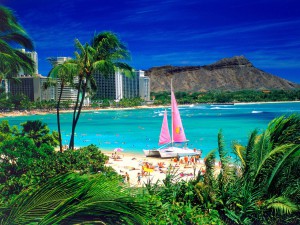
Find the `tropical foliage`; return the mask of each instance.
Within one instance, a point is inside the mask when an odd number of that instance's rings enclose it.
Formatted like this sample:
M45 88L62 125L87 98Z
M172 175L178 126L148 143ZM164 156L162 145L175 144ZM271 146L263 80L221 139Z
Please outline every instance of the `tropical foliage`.
M212 150L205 158L205 172L199 172L195 178L184 181L178 179L180 175L176 170L170 168L164 180L153 185L149 179L145 189L128 188L122 183L120 178L111 167L106 167L105 162L109 159L94 144L77 150L55 151L54 147L61 143L61 136L55 132L50 133L48 126L40 121L28 121L18 126L10 127L8 121L1 121L0 129L0 224L150 224L296 224L300 224L300 159L300 114L275 118L263 132L253 131L250 135L246 146L234 142L232 154L236 157L231 158L223 143L222 130L218 135L218 149ZM79 90L73 116L71 146L74 147L74 134L86 94L91 93L95 86L93 73L99 71L104 75L113 74L117 68L132 70L122 60L127 59L129 55L127 50L114 34L105 32L94 36L90 44L83 45L76 39L76 58L52 69L51 76L60 79L61 90L67 84L73 85L73 73L78 75L78 84L74 86ZM10 10L0 6L0 80L20 70L32 71L34 65L22 53L11 48L8 43L17 43L32 50L32 44ZM271 93L250 91L230 92L186 93L182 92L176 93L179 104L196 103L249 101L300 100L299 90L292 91L271 91ZM41 102L34 107L24 96L8 97L2 92L0 97L0 109L9 109L56 108L59 122L59 114L60 102ZM155 104L168 104L169 93L155 94ZM117 104L122 107L128 104L139 104L139 98L132 101L125 99ZM220 166L215 166L218 157Z
M4 79L14 77L22 70L27 74L32 74L34 70L34 62L24 53L12 47L26 48L24 49L32 50L34 49L33 44L26 32L23 28L18 22L13 12L9 9L5 7L0 6L0 60L0 82Z
M278 117L270 122L266 130L260 133L253 131L249 137L247 145L243 146L235 142L233 147L235 158L231 158L224 146L222 132L218 133L218 149L211 151L205 158L205 174L199 172L194 179L183 181L178 179L180 175L175 169L170 169L163 181L159 183L153 184L149 181L146 185L146 189L127 189L110 167L105 167L104 164L107 159L96 146L92 145L75 151L55 152L46 142L38 147L31 137L39 138L38 134L33 135L35 129L27 129L21 132L15 127L10 127L7 121L0 123L1 153L1 198L5 201L0 212L3 218L2 224L17 224L42 223L47 224L60 223L78 224L82 222L108 224L299 224L299 215L300 195L299 190L300 120L300 114ZM217 157L220 161L220 167L216 166ZM38 123L33 128L42 126Z
M299 224L300 188L299 165L300 147L299 143L300 135L300 115L282 116L271 121L267 129L259 135L257 131L253 131L246 146L235 144L233 149L236 156L234 162L224 147L222 132L218 133L218 149L210 152L204 159L206 171L204 175L199 174L196 180L176 182L176 173L169 173L164 181L164 185L148 184L147 187L150 198L155 203L157 212L156 217L158 221L151 221L147 224ZM216 157L220 158L220 169L216 165Z
M145 220L145 213L149 208L144 200L133 197L125 187L119 185L119 179L109 179L103 175L89 176L81 176L74 174L68 174L61 176L57 176L46 183L29 195L25 192L20 194L12 203L2 210L2 218L1 224L50 224L48 225L57 224L144 224Z
M69 147L74 150L74 137L75 131L80 115L83 105L84 100L87 93L91 92L96 89L95 80L93 75L97 72L105 76L113 75L118 68L124 71L126 75L130 76L132 68L127 64L121 61L129 60L129 53L124 44L118 39L116 35L110 32L102 32L104 33L95 34L91 41L91 44L85 43L87 44L82 45L78 39L75 40L75 46L77 50L75 53L76 58L73 62L77 65L78 75L78 84L77 88L78 90L77 99L75 103L73 115L72 127Z
M65 62L57 65L53 67L49 73L49 77L48 82L45 83L45 89L49 87L50 86L55 86L58 82L59 86L59 96L57 102L56 111L57 109L57 118L58 134L60 150L61 152L63 151L62 140L61 132L60 119L60 111L62 94L66 85L73 86L74 84L74 79L77 74L77 65L71 62L67 61Z
M95 146L91 145L74 151L54 152L54 146L57 146L57 132L50 133L49 128L40 121L29 121L21 124L22 129L21 131L16 127L10 127L7 120L0 123L0 153L1 157L0 164L0 185L1 199L7 201L11 200L14 196L20 193L24 189L28 191L36 185L46 182L50 178L58 174L64 174L72 171L81 174L96 174L99 172L105 172L108 176L116 174L110 167L103 167L108 158Z
M180 104L205 103L221 103L244 102L256 102L279 101L295 101L300 99L300 92L299 88L294 90L271 90L266 92L253 90L229 91L220 91L198 92L191 93L185 92L177 92L175 93L177 101ZM154 99L154 104L161 105L170 104L170 92L162 92L158 93L151 93L151 99Z

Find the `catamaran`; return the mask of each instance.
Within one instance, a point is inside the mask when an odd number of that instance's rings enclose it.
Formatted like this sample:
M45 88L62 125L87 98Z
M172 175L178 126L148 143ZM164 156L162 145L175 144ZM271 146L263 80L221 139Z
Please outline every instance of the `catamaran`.
M172 124L172 135L170 135L167 116L167 112L165 109L159 140L159 145L163 145L161 148L155 149L143 150L146 157L147 156L154 156L163 158L167 158L178 157L188 155L192 156L193 155L200 155L201 153L200 151L194 150L187 147L188 140L186 138L181 119L176 99L173 90L171 83L171 102ZM185 145L182 147L177 147L178 144Z

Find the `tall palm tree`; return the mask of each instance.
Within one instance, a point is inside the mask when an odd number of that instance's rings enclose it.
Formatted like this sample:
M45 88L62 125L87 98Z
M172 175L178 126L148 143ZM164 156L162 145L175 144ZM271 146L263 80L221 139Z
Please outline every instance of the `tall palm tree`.
M22 69L26 72L31 74L34 70L34 64L33 60L24 53L20 51L12 48L16 46L30 50L34 50L33 44L26 32L18 22L12 11L6 7L0 6L0 82L4 79L10 77L16 76L18 72Z
M73 85L75 76L76 76L78 72L77 67L78 69L78 65L71 60L67 61L62 64L55 65L50 71L48 75L48 81L45 86L50 86L55 85L58 83L60 85L60 89L59 96L58 98L56 107L57 111L57 121L59 140L60 152L64 151L63 150L62 145L62 140L60 122L60 105L63 91L66 85Z
M103 32L98 34L95 34L91 41L91 44L85 43L87 44L82 45L79 40L75 39L75 46L78 51L75 53L76 57L76 61L79 66L78 85L78 93L77 98L74 109L71 135L70 142L70 148L74 149L74 137L76 126L78 122L86 93L90 90L95 86L93 75L96 72L100 72L104 76L113 75L118 68L123 70L127 76L131 75L132 68L127 64L121 61L129 59L129 53L124 44L118 39L116 35L110 32Z

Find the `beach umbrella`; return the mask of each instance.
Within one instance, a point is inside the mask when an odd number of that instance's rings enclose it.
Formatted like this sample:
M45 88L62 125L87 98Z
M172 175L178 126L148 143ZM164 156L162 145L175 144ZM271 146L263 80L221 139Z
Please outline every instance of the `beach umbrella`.
M114 151L117 152L122 152L124 150L121 148L115 148Z

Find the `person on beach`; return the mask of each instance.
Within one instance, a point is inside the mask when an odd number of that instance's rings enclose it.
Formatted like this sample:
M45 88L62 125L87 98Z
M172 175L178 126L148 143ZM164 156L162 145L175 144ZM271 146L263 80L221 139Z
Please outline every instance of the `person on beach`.
M185 156L184 159L186 165L188 165L189 160L188 156Z
M137 184L140 185L141 185L141 175L142 174L138 173L137 178Z
M144 169L144 165L142 165L141 172L142 172L142 176L146 176L145 170Z
M122 183L125 183L126 179L126 175L122 175Z
M126 171L125 175L128 185L130 182L130 178L128 173Z

